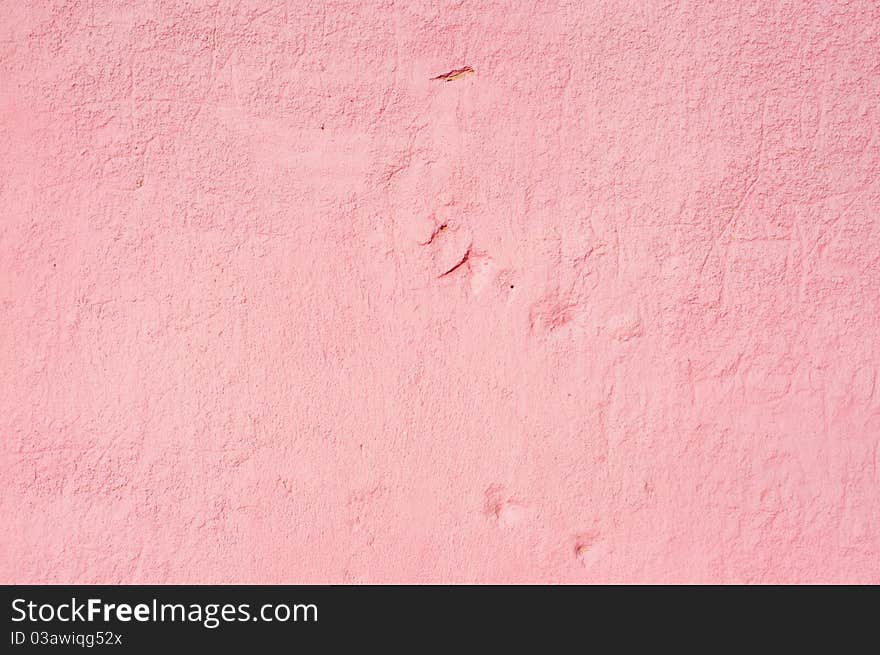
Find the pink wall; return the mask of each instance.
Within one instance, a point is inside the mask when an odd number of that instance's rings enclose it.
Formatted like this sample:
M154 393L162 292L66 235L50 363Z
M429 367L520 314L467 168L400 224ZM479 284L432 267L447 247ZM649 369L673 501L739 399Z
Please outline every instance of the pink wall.
M623 2L105 1L87 2L2 0L0 37L0 429L2 437L1 582L880 582L880 178L880 5L876 2ZM465 65L476 73L450 81L430 79Z

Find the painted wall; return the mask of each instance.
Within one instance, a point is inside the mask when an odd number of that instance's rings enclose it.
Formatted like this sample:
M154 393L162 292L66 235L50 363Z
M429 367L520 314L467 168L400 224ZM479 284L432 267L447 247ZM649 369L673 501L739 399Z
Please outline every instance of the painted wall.
M868 1L473 2L249 1L186 2L2 0L0 33L0 433L2 437L2 582L880 582L880 107L880 4ZM433 79L468 66L474 73Z

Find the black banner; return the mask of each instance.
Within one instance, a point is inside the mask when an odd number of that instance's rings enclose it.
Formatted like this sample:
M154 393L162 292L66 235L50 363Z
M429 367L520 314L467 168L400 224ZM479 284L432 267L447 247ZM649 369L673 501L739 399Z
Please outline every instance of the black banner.
M754 635L803 637L842 619L844 628L835 639L853 636L876 621L876 587L851 590L783 587L744 588L740 587L601 587L377 586L2 586L6 632L2 652L72 652L95 649L101 652L155 652L159 649L219 648L224 650L264 647L339 649L359 645L408 647L417 652L431 646L468 646L477 638L494 646L531 644L542 649L551 643L594 646L611 637L618 645L659 643L678 644L706 631L727 643Z

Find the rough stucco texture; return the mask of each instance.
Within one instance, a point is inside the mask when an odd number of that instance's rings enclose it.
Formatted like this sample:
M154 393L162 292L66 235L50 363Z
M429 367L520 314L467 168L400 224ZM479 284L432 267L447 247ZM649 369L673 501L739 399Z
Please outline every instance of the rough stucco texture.
M3 582L880 582L880 180L880 5L875 2L535 2L182 2L3 2L0 29L0 429L2 433L1 578ZM469 66L474 72L449 80L432 78Z

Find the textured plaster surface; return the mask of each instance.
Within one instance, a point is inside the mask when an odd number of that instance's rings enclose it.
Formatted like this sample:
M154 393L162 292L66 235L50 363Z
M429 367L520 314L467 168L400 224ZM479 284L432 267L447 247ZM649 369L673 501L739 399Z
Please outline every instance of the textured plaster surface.
M0 582L880 582L880 180L880 5L875 2L665 2L2 1L0 27L0 511Z

